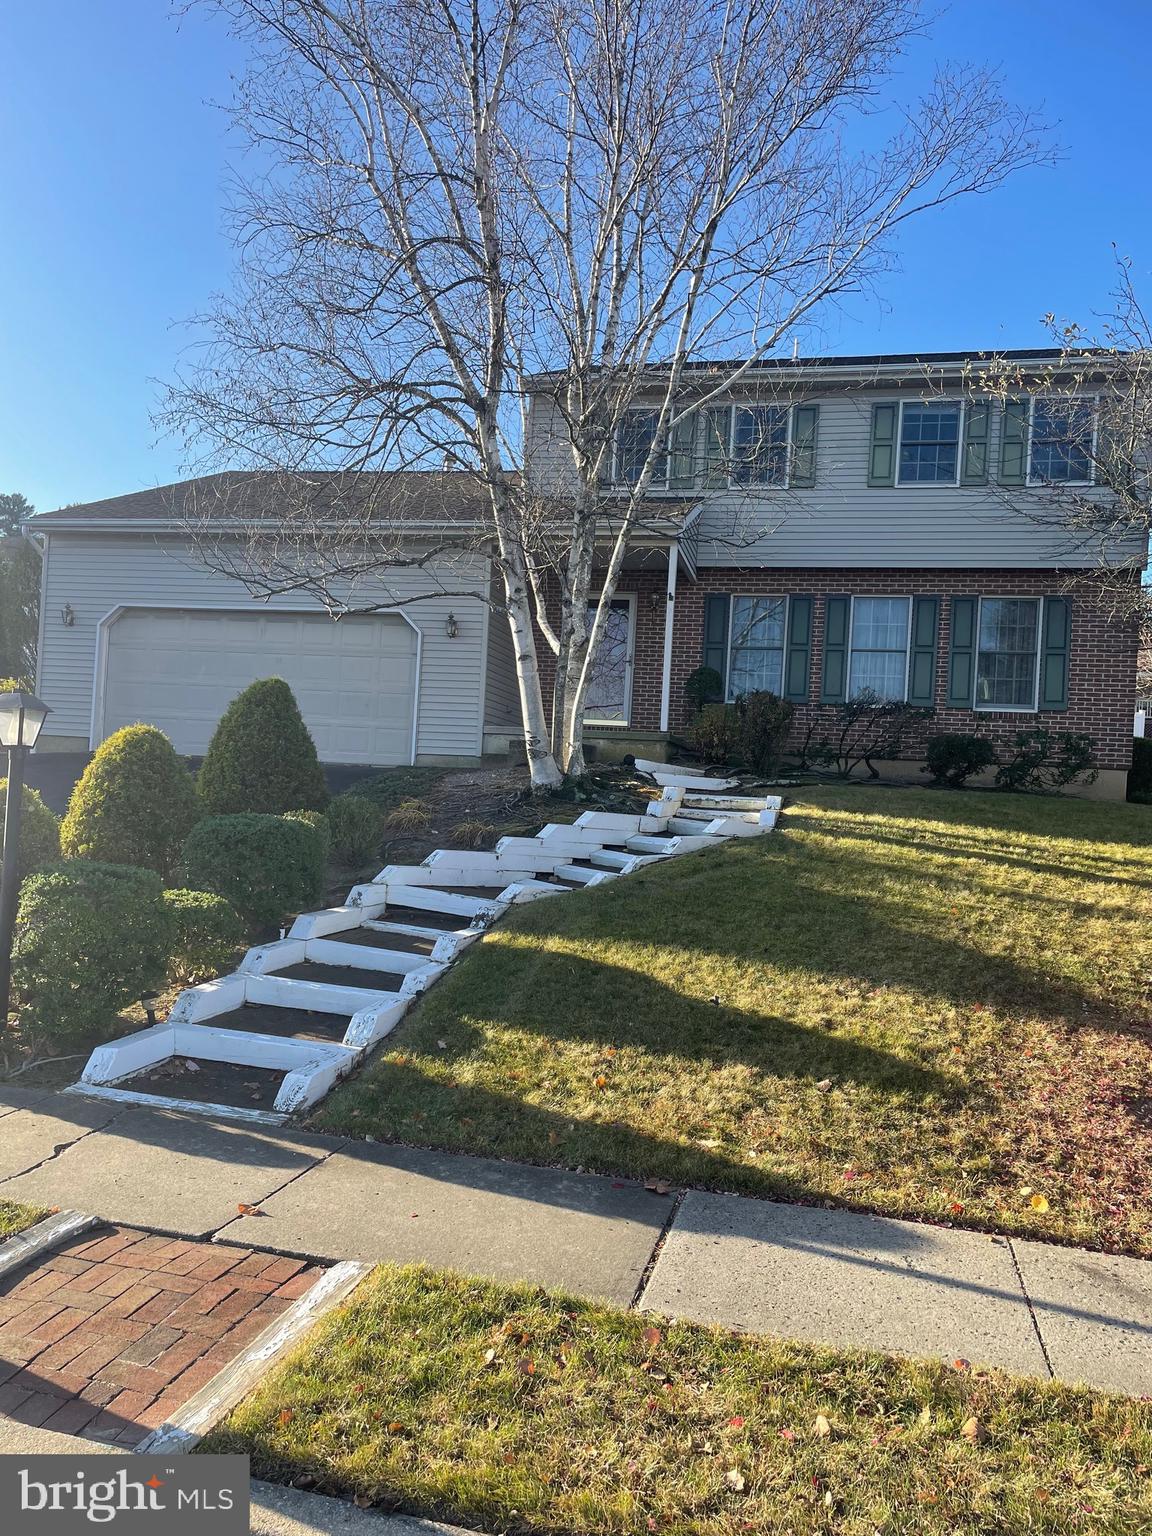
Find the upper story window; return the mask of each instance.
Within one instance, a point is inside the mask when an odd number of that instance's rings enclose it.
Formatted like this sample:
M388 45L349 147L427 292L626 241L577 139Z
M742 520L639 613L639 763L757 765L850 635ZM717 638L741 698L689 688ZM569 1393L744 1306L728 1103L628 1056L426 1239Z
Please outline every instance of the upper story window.
M962 414L961 402L934 402L928 403L904 401L901 406L897 480L899 484L926 483L954 485L958 483Z
M908 661L911 615L911 599L907 597L856 597L852 599L851 630L847 696L853 699L866 690L873 692L885 701L903 701L907 696Z
M684 490L742 485L782 486L788 484L792 412L788 406L750 404L746 405L709 405L690 412L673 425L665 451L657 456L652 467L651 485L654 490ZM654 444L659 412L652 407L629 407L623 414L617 435L613 483L632 486L637 483ZM809 482L813 435L805 437L804 450Z
M1032 401L1029 470L1029 480L1034 483L1090 483L1092 479L1092 458L1094 423L1093 401L1080 398L1034 397Z

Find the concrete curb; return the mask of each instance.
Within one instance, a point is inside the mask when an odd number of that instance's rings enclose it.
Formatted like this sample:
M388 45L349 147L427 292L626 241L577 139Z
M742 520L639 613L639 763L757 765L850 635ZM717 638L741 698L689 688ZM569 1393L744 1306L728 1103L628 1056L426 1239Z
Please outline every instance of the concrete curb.
M254 1536L477 1536L465 1529L407 1516L385 1514L371 1510L362 1510L342 1500L254 1480L251 1486L251 1531Z

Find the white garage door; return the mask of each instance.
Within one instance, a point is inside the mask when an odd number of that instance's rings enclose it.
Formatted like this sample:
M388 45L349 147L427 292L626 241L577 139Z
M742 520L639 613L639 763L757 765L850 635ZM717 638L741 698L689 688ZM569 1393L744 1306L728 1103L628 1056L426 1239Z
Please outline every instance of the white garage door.
M278 676L290 684L323 762L383 765L411 763L413 710L417 663L415 631L399 616L345 618L336 622L323 615L182 610L139 609L125 611L109 628L102 735L137 721L158 725L182 754L202 755L226 706L246 685L259 678Z

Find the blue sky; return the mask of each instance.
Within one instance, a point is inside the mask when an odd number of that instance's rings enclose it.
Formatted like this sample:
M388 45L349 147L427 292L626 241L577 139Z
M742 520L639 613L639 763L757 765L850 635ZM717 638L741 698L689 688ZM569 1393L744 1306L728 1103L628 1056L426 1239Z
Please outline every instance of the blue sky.
M0 291L3 295L0 383L0 491L22 491L39 509L126 492L179 477L180 445L158 441L150 420L158 379L169 378L191 335L184 324L229 277L232 256L224 231L229 168L236 158L225 115L212 103L226 101L244 59L217 19L202 14L175 19L162 0L40 0L2 7L0 50L7 64L0 113L4 234L0 241ZM1152 288L1152 205L1147 197L1146 69L1152 21L1146 0L1109 0L1086 11L1081 0L955 0L904 64L904 84L913 91L936 59L961 59L1000 67L1012 98L1044 110L1067 154L1057 169L1026 172L993 197L965 202L906 229L897 265L878 291L824 317L822 339L828 351L859 352L1045 344L1044 312L1088 319L1105 305L1112 280L1112 242L1133 259L1146 296Z

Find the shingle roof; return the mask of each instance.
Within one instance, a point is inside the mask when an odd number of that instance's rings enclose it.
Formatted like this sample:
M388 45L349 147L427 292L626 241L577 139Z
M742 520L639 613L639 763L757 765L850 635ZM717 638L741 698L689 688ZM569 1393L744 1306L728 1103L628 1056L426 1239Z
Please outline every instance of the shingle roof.
M481 522L487 503L480 480L466 471L367 473L355 475L333 472L306 474L231 471L208 475L93 502L64 507L35 515L30 525L86 523L134 523L179 526L211 519L241 523L280 518L291 508L331 514L334 520L359 519L457 525Z

